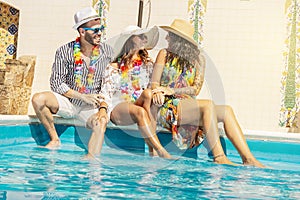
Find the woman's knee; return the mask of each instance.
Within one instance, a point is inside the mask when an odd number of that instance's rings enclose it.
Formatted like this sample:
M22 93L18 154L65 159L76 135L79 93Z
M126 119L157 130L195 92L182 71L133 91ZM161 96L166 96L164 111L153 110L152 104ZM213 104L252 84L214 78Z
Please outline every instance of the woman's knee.
M142 94L145 99L152 99L152 94L153 96L152 91L152 90L147 88L147 89L144 90Z
M133 112L136 119L139 120L146 118L148 116L146 111L143 107L137 106L138 107L134 108L134 112Z
M228 105L226 105L225 104L224 109L225 114L233 114L234 113L232 107Z
M99 122L97 123L96 124L95 126L101 130L105 130L108 123L105 117L100 117L97 121Z
M211 100L202 100L204 101L200 102L200 107L205 110L214 110L215 108L215 103Z
M94 116L91 116L88 120L86 124L87 128L89 128L95 130L101 129L105 129L108 123L107 119L104 116L98 117L96 115L92 115Z

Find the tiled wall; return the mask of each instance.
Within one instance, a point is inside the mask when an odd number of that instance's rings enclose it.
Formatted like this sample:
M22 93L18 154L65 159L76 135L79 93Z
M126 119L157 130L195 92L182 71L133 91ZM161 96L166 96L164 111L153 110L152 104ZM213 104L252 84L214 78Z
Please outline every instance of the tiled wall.
M5 69L5 60L8 59L16 58L17 48L18 35L19 15L19 11L15 8L14 7L2 2L0 2L0 69Z
M286 131L278 126L278 120L280 105L280 87L281 73L283 69L282 52L285 34L284 0L208 0L204 28L204 48L211 61L207 67L208 72L206 86L201 93L202 98L212 98L218 103L230 104L234 109L243 129L270 131ZM18 0L5 0L20 9L20 26L18 50L18 55L37 55L37 61L33 92L49 89L48 81L55 51L58 46L75 38L77 34L72 28L74 12L79 8L93 4L91 0L70 0L53 0L49 1L31 0L22 1ZM116 34L127 25L136 24L138 13L138 0L111 0L108 18L108 37ZM155 25L170 24L174 18L183 18L188 19L188 0L152 0L151 19L149 25ZM211 72L215 70L221 76L219 77ZM29 113L33 112L31 107Z

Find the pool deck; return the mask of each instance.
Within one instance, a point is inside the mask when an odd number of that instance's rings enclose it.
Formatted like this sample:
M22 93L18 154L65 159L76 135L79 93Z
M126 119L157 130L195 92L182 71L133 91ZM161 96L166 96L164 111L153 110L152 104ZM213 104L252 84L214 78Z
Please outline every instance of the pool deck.
M289 141L300 142L300 133L279 132L275 132L256 130L250 130L244 129L243 131L246 138L249 139L271 140L276 141ZM34 115L0 115L0 126L7 125L18 125L22 124L39 123L39 122L38 118ZM81 126L85 126L83 125L85 124L78 120L72 119L73 120L68 119L64 119L58 116L54 116L54 122L57 124L72 125ZM122 129L130 129L137 130L136 124L131 126L122 126ZM111 128L118 127L113 124L109 122L108 128Z

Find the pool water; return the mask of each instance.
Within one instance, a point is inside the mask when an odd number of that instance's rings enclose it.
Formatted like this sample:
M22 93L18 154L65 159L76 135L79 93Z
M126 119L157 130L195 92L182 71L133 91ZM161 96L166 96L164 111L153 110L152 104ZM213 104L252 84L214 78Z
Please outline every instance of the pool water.
M16 137L21 134L7 133L11 136L4 137L2 128L0 134L4 138L0 142L0 199L113 199L218 199L222 198L229 199L235 198L240 199L300 199L300 143L293 143L249 140L248 143L254 154L260 161L270 167L265 169L241 166L230 166L214 164L208 156L204 154L200 147L200 154L198 159L181 157L177 160L168 160L155 157L149 157L146 153L142 154L111 148L104 144L100 161L91 162L83 160L84 150L74 143L74 135L68 133L61 135L62 145L59 150L49 150L38 147L33 139L29 137ZM241 163L239 156L230 143L226 140L228 157L237 163Z

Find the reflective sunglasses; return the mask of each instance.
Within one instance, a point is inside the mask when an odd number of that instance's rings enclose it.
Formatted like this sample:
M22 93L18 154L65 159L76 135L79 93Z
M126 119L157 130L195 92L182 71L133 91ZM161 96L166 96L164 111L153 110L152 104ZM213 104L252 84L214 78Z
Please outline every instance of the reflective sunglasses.
M82 28L85 30L92 30L93 32L93 34L98 34L98 33L103 31L105 27L102 25L101 27L95 28Z

